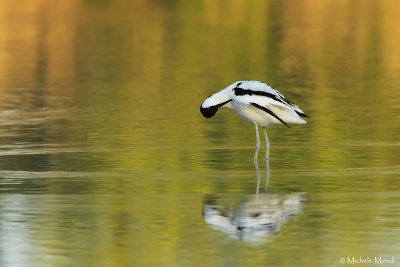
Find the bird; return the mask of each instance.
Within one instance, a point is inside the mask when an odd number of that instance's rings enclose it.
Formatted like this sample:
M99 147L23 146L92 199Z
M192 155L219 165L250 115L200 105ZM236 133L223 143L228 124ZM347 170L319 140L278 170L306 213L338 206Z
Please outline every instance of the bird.
M258 158L258 154L260 146L260 141L258 127L262 127L265 136L266 160L269 160L269 151L270 145L266 129L267 128L274 125L284 125L290 128L289 124L303 124L308 123L302 118L310 118L299 107L282 95L279 91L272 88L265 83L258 81L237 81L227 87L219 92L213 94L204 100L200 107L201 114L206 118L210 118L214 116L221 107L234 110L241 118L255 125L256 131L256 148L254 158L255 162Z

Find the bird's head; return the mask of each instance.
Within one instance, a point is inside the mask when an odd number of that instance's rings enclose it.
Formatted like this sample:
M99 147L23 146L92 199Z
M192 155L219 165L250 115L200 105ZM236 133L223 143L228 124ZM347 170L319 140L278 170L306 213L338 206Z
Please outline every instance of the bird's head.
M226 90L230 88L227 88L223 90L210 96L204 101L200 107L200 110L202 114L205 118L210 118L214 116L217 112L219 108L225 106L225 107L229 107L228 103L232 101L232 100L229 93L231 90Z
M200 111L205 118L210 118L214 116L218 110L219 107L217 103L213 103L216 101L213 101L212 96L210 96L204 101L200 107Z

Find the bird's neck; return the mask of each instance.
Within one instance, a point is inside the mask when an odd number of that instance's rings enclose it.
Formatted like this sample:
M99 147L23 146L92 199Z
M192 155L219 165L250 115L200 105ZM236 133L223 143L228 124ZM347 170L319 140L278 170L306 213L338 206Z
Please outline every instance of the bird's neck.
M210 104L215 105L221 104L221 103L229 101L231 98L230 94L230 90L227 90L225 89L221 91L217 93L216 93L209 97L210 103Z

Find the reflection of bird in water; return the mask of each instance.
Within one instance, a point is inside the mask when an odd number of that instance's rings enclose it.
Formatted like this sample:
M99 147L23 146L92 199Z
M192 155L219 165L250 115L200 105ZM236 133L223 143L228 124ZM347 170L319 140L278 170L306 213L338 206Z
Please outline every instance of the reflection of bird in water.
M260 179L260 175L257 162L255 161L257 180L257 185L256 194L247 196L238 204L232 212L217 203L217 198L213 196L206 196L203 207L203 217L206 223L223 232L235 238L243 239L249 241L261 241L263 237L268 236L275 232L279 231L282 224L288 220L292 216L300 213L305 198L303 193L278 194L267 192L267 185L269 178L269 165L267 160L266 171L266 176L264 188L265 192L259 195Z
M266 84L256 81L238 81L219 92L212 95L205 100L201 105L200 110L204 117L208 118L213 117L220 107L232 109L236 112L245 120L255 125L256 129L256 134L257 140L254 160L257 160L260 141L258 131L258 126L263 127L266 145L266 160L269 156L269 143L266 128L276 124L283 124L289 127L289 124L303 124L307 122L300 117L308 117L301 109L292 102L288 100L278 91L273 89Z
M301 194L282 194L284 195L267 193L265 194L247 196L236 208L232 218L232 223L236 226L239 231L246 233L252 233L257 235L259 231L261 235L270 231L278 231L282 223L286 221L291 216L299 213L303 200Z
M236 206L233 213L226 210L224 207L217 205L216 199L208 198L203 206L203 216L206 223L223 232L235 238L251 241L261 241L263 237L268 236L275 232L279 231L282 224L288 220L292 216L297 214L301 211L301 207L304 201L304 197L302 193L283 194L263 193L263 194L247 196Z

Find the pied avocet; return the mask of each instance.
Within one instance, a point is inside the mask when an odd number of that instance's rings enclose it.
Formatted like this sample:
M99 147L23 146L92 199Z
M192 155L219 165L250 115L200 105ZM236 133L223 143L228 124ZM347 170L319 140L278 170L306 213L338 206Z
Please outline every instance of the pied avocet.
M258 81L238 81L217 93L210 96L202 103L200 110L203 116L207 118L213 117L220 107L232 109L241 117L245 120L255 125L256 129L256 135L257 139L254 160L257 160L260 143L258 130L258 126L263 127L266 145L266 160L269 156L269 143L266 128L278 124L283 124L289 127L289 124L304 124L307 122L300 117L308 117L301 109L292 102L288 100L278 91L273 89L266 84Z

